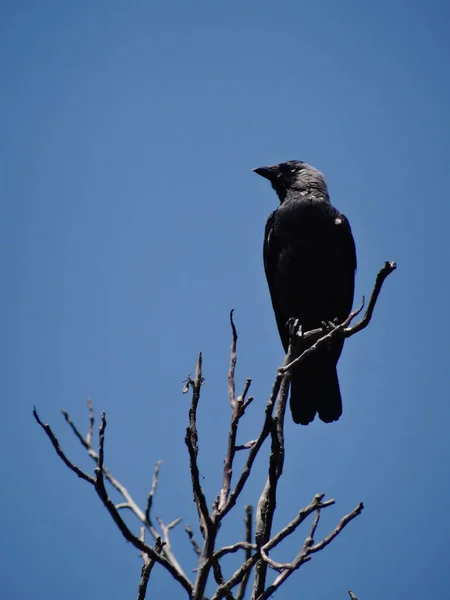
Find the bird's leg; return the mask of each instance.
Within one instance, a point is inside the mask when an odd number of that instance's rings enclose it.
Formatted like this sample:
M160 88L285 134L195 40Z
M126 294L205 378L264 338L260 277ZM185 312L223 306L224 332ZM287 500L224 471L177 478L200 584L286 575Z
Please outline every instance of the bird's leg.
M325 333L328 333L335 329L339 324L339 320L337 317L332 320L326 321L322 321L321 324L322 328L323 328Z
M335 329L340 324L338 318L334 318L333 320L326 321L322 321L321 324L325 335L326 335ZM331 338L326 345L329 350L332 346L332 343Z
M303 331L302 326L299 322L299 320L293 317L292 317L288 319L287 324L288 329L289 333L289 339L294 339L292 338L297 337L299 338L303 337Z

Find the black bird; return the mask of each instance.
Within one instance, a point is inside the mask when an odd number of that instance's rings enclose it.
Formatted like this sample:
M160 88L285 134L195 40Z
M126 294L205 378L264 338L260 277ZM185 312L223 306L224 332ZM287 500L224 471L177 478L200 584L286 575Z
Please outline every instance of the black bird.
M326 182L322 173L304 162L290 161L253 170L270 181L280 200L280 205L269 217L265 228L264 249L264 265L279 333L286 353L289 345L289 332L288 319L298 318L304 332L321 327L323 322L343 321L351 311L353 301L356 264L355 245L348 219L331 205ZM292 372L290 403L293 420L306 426L313 420L317 412L321 420L327 423L338 420L342 413L342 403L336 367L343 345L342 339L317 352L296 367ZM299 341L298 352L302 352L306 346Z

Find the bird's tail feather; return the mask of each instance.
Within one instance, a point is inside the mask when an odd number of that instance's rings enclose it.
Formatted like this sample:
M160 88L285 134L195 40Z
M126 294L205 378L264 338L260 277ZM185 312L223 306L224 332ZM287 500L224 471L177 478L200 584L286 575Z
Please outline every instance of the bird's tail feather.
M323 360L323 355L317 360L306 360L293 370L291 381L290 404L293 419L295 423L306 425L312 422L317 412L320 419L327 423L338 420L342 413L342 403L336 367L333 361Z

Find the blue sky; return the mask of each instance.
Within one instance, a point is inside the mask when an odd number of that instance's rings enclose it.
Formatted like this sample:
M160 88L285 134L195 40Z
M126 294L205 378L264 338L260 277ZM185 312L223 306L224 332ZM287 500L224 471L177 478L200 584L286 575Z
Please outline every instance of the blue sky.
M59 409L66 408L84 430L87 397L108 414L107 464L143 505L156 460L164 459L154 511L167 523L178 516L195 526L184 437L189 399L181 394L182 380L193 371L198 350L203 350L205 378L199 423L202 480L210 502L218 489L229 414L226 385L230 336L227 312L234 307L239 334L239 381L252 376L255 401L242 426L241 441L255 438L276 371L283 358L264 277L261 252L265 219L278 203L269 185L250 171L253 167L294 158L307 161L325 172L334 204L349 217L356 241L359 262L355 303L371 290L376 273L386 259L398 261L398 271L387 280L370 328L347 342L339 368L345 415L336 425L286 426L287 454L276 525L281 526L319 491L338 501L323 517L323 535L362 500L367 509L335 542L290 580L276 598L340 599L350 587L360 599L446 597L450 583L447 561L450 518L446 509L449 485L447 302L448 298L448 231L447 164L450 153L448 3L395 1L363 2L166 2L104 0L69 2L1 2L0 7L1 91L1 265L2 273L1 350L3 411L0 425L2 498L0 591L7 600L30 598L135 598L141 565L137 552L126 544L90 489L63 466L31 417L35 403L43 420L51 423L68 454L83 468L93 468L63 422ZM230 542L241 538L243 503L254 502L266 475L266 464L260 459L239 508L221 538ZM195 564L182 526L173 532L173 547L188 572ZM154 570L154 598L183 597L165 574ZM299 532L278 556L284 561L294 556L303 538Z

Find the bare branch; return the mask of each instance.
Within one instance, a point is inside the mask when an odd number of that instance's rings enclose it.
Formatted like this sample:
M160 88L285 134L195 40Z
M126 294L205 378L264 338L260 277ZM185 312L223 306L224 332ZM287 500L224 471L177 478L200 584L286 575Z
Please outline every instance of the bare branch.
M270 597L294 571L301 567L303 564L312 559L308 555L308 550L313 542L313 537L317 528L318 523L320 516L320 510L317 510L315 519L313 521L309 534L303 544L301 551L291 563L285 565L277 564L273 567L278 570L278 567L282 567L279 570L281 571L279 575L267 589L257 597L257 600L263 600ZM316 500L318 498L319 494L315 499Z
M141 574L141 579L139 584L137 600L145 600L149 580L151 572L155 563L155 559L150 559L146 553L142 553L143 563ZM160 553L164 544L159 537L157 541L156 540L155 550L158 554ZM145 528L141 526L141 536L140 538L143 543L145 542Z
M315 343L310 346L297 357L286 364L286 362L279 370L282 374L287 371L291 371L293 367L302 362L310 355L318 351L318 349L327 344L333 339L339 336L344 336L345 330L354 318L361 312L364 307L365 301L363 297L361 306L350 313L350 314L340 325L336 326L328 333L319 338ZM321 331L323 334L323 330L314 330L306 333L310 334L316 331ZM306 334L302 335L302 339L306 339Z
M217 588L216 592L210 600L219 600L225 596L227 592L240 583L247 573L253 568L257 561L260 557L260 553L258 552L245 561L230 578L227 582Z
M92 445L92 441L94 422L94 412L93 405L91 399L88 399L87 403L89 415L89 420L88 431L85 439L86 441L87 447L91 446Z
M227 452L224 460L223 481L219 496L219 501L217 505L217 511L222 511L230 492L234 456L236 451L235 447L236 443L237 430L239 419L240 406L235 396L235 370L237 359L237 354L236 350L238 337L236 328L233 319L233 309L230 313L230 321L232 332L231 354L230 359L230 366L228 374L228 387L229 399L232 411L231 423L228 438Z
M218 560L227 554L234 553L240 550L246 550L250 551L250 555L252 550L257 550L256 544L245 541L241 541L228 546L224 546L214 553L214 559Z
M219 586L224 584L225 582L221 568L221 567L218 561L213 558L212 561L213 571L214 577L216 582ZM228 600L236 600L230 590L225 594L225 598Z
M106 419L106 415L105 411L101 411L101 421L99 433L99 449L98 456L99 456L97 469L95 470L97 475L97 481L99 478L103 479L104 457L104 444L106 424L107 424Z
M244 443L246 444L236 445L235 447L235 451L247 450L253 448L253 447L256 443L257 440L249 440L251 441Z
M351 327L349 326L352 321L363 309L365 303L364 296L361 306L350 314L345 321L331 330L328 334L324 335L324 329L311 330L302 335L302 341L317 340L317 341L291 362L281 367L280 371L290 370L297 364L303 361L320 347L336 337L341 337L348 338L366 328L371 320L375 306L382 288L384 282L389 275L397 269L396 262L386 262L377 275L375 283L367 309L363 317L358 323Z
M89 450L90 446L87 441L75 425L71 419L67 411L63 409L61 411L66 421L69 425L75 435L83 446L88 450Z
M335 529L325 538L321 542L311 547L308 551L308 555L319 551L324 548L336 538L346 525L361 513L364 507L363 503L360 503L352 512L344 516L339 523Z
M181 518L179 517L170 523L171 524L165 525L164 522L158 517L156 517L160 526L162 533L163 533L164 545L165 548L170 551L171 550L171 546L169 532L172 529L178 524L181 522Z
M200 528L204 538L207 530L211 525L211 521L205 497L200 482L200 477L197 460L198 454L198 435L196 421L198 403L200 398L200 391L203 383L202 370L202 354L199 352L196 368L195 380L190 382L193 390L191 404L189 412L189 426L186 430L185 442L189 451L192 488L200 522Z
M162 464L162 460L159 460L156 464L154 470L151 489L148 495L146 507L145 512L145 517L148 522L151 523L150 514L151 509L153 501L153 499L157 489L159 472Z
M277 546L282 541L296 530L306 519L310 514L319 509L326 508L334 504L336 500L332 499L322 502L324 494L317 494L309 505L301 509L294 519L287 525L269 541L264 546L264 550L267 551Z
M291 567L291 563L279 563L271 559L270 558L264 550L264 548L261 548L260 551L261 557L266 564L271 568L280 572L284 570L292 568Z
M198 558L199 556L200 558L201 551L200 547L194 536L192 529L189 525L185 525L185 530L191 542L194 551Z
M254 399L250 397L246 402L245 399L251 384L251 379L247 378L245 382L243 391L239 398L235 398L235 369L237 361L237 341L238 337L236 328L233 319L233 309L230 313L230 322L232 330L232 340L231 347L230 366L228 376L228 384L229 398L232 411L231 422L228 439L227 452L224 461L223 481L219 496L219 501L216 505L216 512L221 513L226 504L230 493L233 470L233 461L237 450L236 443L237 431L240 419L244 414L246 409Z
M286 369L282 374L282 378L274 415L270 422L271 444L271 451L269 459L269 474L264 488L258 502L256 515L255 538L258 547L264 546L270 539L271 531L276 503L277 485L283 470L284 462L284 420L289 388L291 372ZM261 559L256 565L252 596L252 600L259 597L264 590L267 571L267 562ZM299 321L295 320L292 325L288 350L283 365L288 365L292 360L294 352L294 341L300 325Z
M319 523L321 512L320 514L320 509L318 509L317 508L315 517L313 521L312 527L310 533L310 539L308 540L308 544L309 546L313 544L314 543L315 535Z
M229 317L232 330L232 336L231 353L230 366L228 376L228 386L229 400L233 410L235 406L236 401L235 394L235 370L237 359L236 349L238 336L237 333L233 318L234 308L230 313Z
M282 374L278 373L274 383L270 398L266 406L265 413L265 419L261 433L251 448L245 465L243 470L234 490L231 493L226 504L223 508L220 513L222 519L231 509L235 505L238 498L243 489L251 471L252 466L261 447L270 432L272 415L275 403L280 387L283 376Z
M91 484L95 486L95 479L91 476L83 471L78 467L71 462L66 456L62 450L58 441L56 437L53 433L49 425L42 422L39 417L35 406L33 412L34 417L37 422L43 429L47 435L51 442L57 454L62 460L67 467L74 472L77 476Z
M244 388L242 394L240 395L238 399L242 404L243 401L243 410L253 401L253 397L249 397L246 401L246 397L249 390L252 382L252 378L247 378L244 384Z
M246 561L251 558L252 554L252 550L253 544L251 544L253 536L252 531L253 507L250 505L246 505L245 510L246 514L244 524L245 522L245 540L248 545L245 549L245 559ZM244 599L247 586L250 575L250 570L244 576L241 582L236 596L236 600L242 600Z
M300 552L291 564L283 565L279 565L282 569L280 573L269 587L257 596L257 600L264 600L272 595L293 572L302 566L302 564L312 559L308 555L308 547L310 546L313 532L318 525L314 519L309 535L304 542ZM273 567L277 569L277 566Z
M386 261L377 275L376 280L366 312L361 321L354 326L345 331L345 337L349 337L367 327L371 320L375 306L382 288L384 282L389 275L396 270L397 266L395 262L390 262Z

